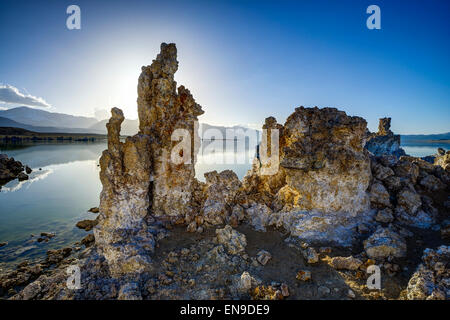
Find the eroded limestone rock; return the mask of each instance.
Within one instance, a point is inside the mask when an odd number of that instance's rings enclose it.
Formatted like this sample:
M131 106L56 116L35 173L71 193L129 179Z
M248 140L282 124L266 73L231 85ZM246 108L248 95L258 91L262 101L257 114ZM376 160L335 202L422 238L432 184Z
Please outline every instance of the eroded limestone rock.
M409 281L407 289L407 298L410 300L445 300L450 298L450 271L449 267L450 255L450 247L446 246L440 246L437 250L427 249L425 250L422 258L422 262Z
M125 142L120 142L120 126L124 119L122 111L116 108L112 108L112 116L107 125L108 135L108 149L104 151L100 160L100 177L103 187L101 195L99 222L94 231L97 246L108 261L113 275L118 275L129 272L143 272L150 266L150 255L154 248L155 240L147 225L155 219L172 222L189 220L197 209L198 203L194 200L195 190L199 188L199 184L195 177L194 167L198 143L194 143L198 136L195 124L198 115L203 113L201 107L196 103L188 90L181 85L177 90L174 74L178 67L176 45L163 43L159 54L150 66L143 67L138 84L138 110L140 125L139 134L126 138ZM191 150L177 147L180 139L189 139ZM172 155L172 150L178 150Z
M242 234L235 230L231 226L227 225L222 229L216 229L217 242L225 246L230 254L235 254L242 253L245 249L247 243L245 235Z
M223 224L228 218L234 205L236 195L241 186L241 183L235 173L230 170L226 170L219 173L216 171L205 173L206 182L205 199L202 209L201 214L203 217L205 222L210 225L216 225ZM239 213L235 212L238 218ZM237 207L236 210L240 210Z
M343 112L333 108L309 108L299 107L286 121L284 126L277 124L274 118L267 118L263 127L269 135L272 130L279 129L279 147L280 163L279 170L276 174L268 176L263 175L261 170L262 166L260 159L256 159L252 169L243 180L243 188L247 198L254 202L247 204L246 213L251 225L263 231L266 225L282 226L293 234L322 240L328 236L333 240L340 237L335 233L343 232L342 237L346 238L350 232L343 230L356 222L361 214L369 211L370 201L366 191L371 179L370 163L367 152L363 148L367 122L361 118L348 116Z
M374 234L365 241L364 242L364 247L367 254L370 258L377 259L384 259L390 257L394 257L398 258L406 256L406 249L407 251L406 243L402 237L390 228L385 228L379 227Z
M378 132L369 134L365 147L373 154L377 156L386 155L394 155L398 157L405 155L404 151L400 146L400 135L395 135L390 129L391 122L391 118L380 118L379 123Z

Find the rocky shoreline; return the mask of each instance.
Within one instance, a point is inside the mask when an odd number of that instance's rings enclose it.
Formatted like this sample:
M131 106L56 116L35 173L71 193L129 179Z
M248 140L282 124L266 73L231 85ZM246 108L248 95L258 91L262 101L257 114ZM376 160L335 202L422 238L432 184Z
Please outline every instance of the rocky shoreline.
M9 158L6 154L0 154L0 189L1 191L1 186L12 180L17 179L20 181L28 180L29 176L28 176L32 171L32 169L26 165L23 165L20 161L16 161L13 157Z
M120 126L124 119L122 111L114 107L108 125L108 146L100 160L102 189L98 219L79 222L78 227L95 231L82 241L86 248L74 253L71 247L49 252L45 262L32 266L24 265L0 279L0 296L12 299L292 299L448 299L450 295L449 247L450 177L450 152L440 151L432 160L406 156L400 146L400 137L390 132L390 118L380 119L379 133L369 133L364 118L351 116L334 108L296 108L283 125L270 116L265 121L259 155L254 159L253 166L241 182L232 170L207 172L205 183L195 180L196 142L199 138L194 124L203 111L186 88L175 83L174 76L178 66L175 44L161 44L161 51L151 65L143 67L138 84L139 133L120 142ZM189 135L191 150L176 153L183 161L178 163L171 156L177 141L171 140L175 129L184 129ZM277 136L280 148L267 151L269 157L278 152L277 171L267 174L275 163L264 159L260 151L271 145ZM81 287L75 290L67 287L69 265L80 269ZM381 289L367 287L372 265L380 269Z

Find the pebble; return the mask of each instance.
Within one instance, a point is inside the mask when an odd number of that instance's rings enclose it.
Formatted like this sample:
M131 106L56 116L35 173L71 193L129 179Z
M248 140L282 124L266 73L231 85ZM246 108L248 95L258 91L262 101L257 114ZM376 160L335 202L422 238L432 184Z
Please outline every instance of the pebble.
M284 297L288 297L289 295L289 290L287 285L283 283L281 286L281 292Z
M356 296L354 292L350 289L349 288L347 295L348 297L352 299L356 298Z
M311 272L307 270L301 270L297 272L296 279L302 281L307 281L311 280Z
M319 286L318 291L319 296L322 297L326 296L326 295L330 294L330 289L328 287L324 286Z
M257 260L261 265L265 266L272 257L271 255L268 251L262 250L257 253Z

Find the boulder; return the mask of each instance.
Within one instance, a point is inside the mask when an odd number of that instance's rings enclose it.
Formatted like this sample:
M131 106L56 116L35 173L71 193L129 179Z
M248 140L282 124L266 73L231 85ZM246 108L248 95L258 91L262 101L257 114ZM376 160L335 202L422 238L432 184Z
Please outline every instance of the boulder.
M376 208L380 208L391 207L390 196L388 192L382 183L378 182L374 182L371 186L369 190L370 198L371 205Z
M257 261L263 266L267 264L268 262L272 257L272 256L269 252L265 250L262 250L257 253Z
M397 206L399 207L405 211L410 214L415 214L418 210L422 204L421 198L419 194L418 194L412 190L406 188L404 189L398 193L397 198Z
M362 261L352 256L348 256L350 257L334 257L330 260L330 264L334 269L343 270L341 269L348 270L357 270L363 263Z
M382 210L380 210L378 211L375 217L375 219L377 222L388 223L392 222L394 219L393 213L391 209L390 208L386 208Z
M217 242L223 245L227 250L231 254L235 255L244 252L247 244L246 237L242 234L235 230L231 226L227 225L222 229L216 229L216 236Z
M219 173L215 171L205 173L206 184L205 201L201 210L205 222L210 225L214 225L223 224L230 215L230 209L233 205L237 193L241 186L241 183L235 173L230 170L226 170Z
M446 186L442 181L431 174L427 174L425 177L420 180L419 184L425 188L427 190L431 192L438 191L446 188Z
M400 258L405 256L407 248L405 240L399 235L389 228L379 227L368 239L364 241L364 248L368 256L373 259L379 259L381 260L390 257Z
M448 264L450 260L450 246L440 246L437 250L429 249L425 249L422 258L422 262L417 269L409 281L407 286L406 295L409 300L446 300L450 298L450 272L448 268Z
M89 231L93 229L93 227L97 225L98 221L97 219L93 220L82 220L78 222L77 223L76 225L77 227L86 231Z

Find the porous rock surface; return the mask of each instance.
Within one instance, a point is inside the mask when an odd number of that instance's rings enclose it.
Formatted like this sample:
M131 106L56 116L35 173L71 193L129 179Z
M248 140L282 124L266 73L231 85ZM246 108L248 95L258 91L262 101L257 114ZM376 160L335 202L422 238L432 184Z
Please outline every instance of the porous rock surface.
M246 194L244 205L251 223L263 230L264 224L282 226L295 235L309 239L319 239L328 238L337 242L347 241L353 226L365 218L371 207L367 190L371 177L369 155L364 149L364 140L366 129L366 121L359 117L350 117L343 112L333 108L309 108L299 107L289 116L284 125L278 124L273 117L267 118L264 127L268 132L268 137L271 130L277 129L279 133L279 148L280 152L279 171L274 175L265 175L260 171L263 165L260 159L256 159L251 170L243 180L243 188Z
M379 156L386 154L390 154L398 157L406 154L400 146L400 135L396 135L390 130L391 122L391 118L380 118L379 121L378 133L369 133L365 147L374 155Z
M171 150L179 142L171 137L175 129L184 129L190 134L188 139L198 139L198 134L194 129L197 116L203 113L201 107L197 104L188 90L182 86L177 88L173 77L178 67L176 45L163 43L159 54L150 66L143 67L138 83L138 111L140 126L139 134L126 138L125 142L120 142L120 125L124 119L121 109L112 108L112 117L107 125L108 135L108 149L104 151L100 161L101 171L100 176L103 187L100 199L100 208L99 223L94 230L97 246L103 253L110 265L112 273L119 275L123 273L144 271L150 262L150 255L155 245L153 237L146 226L156 218L172 222L194 214L193 189L198 185L194 177L195 152L184 152L182 148L177 154L183 161L173 161ZM190 146L196 145L191 141Z
M95 231L73 247L49 250L45 261L32 265L19 265L18 269L0 276L0 296L15 299L249 299L360 299L449 299L448 246L425 250L422 264L418 268L413 252L448 242L448 212L450 175L447 164L448 154L441 150L432 163L419 158L402 155L399 138L390 131L390 119L381 119L379 130L366 145L366 121L333 108L297 108L282 126L271 116L263 124L263 136L251 169L241 182L231 170L206 172L204 183L196 180L194 170L199 138L196 127L197 117L203 112L187 89L177 86L174 77L178 65L175 44L162 44L160 53L150 66L143 67L138 86L139 134L123 139L120 135L120 126L124 119L121 109L113 108L108 125L108 146L100 160L102 189L98 218L78 225ZM368 290L366 268L375 264L381 268L385 286L378 292ZM82 288L75 291L66 287L68 266L78 266L81 272ZM190 150L177 148L187 132L190 139ZM271 155L280 155L264 162L263 154ZM273 142L279 140L279 149L273 149Z

